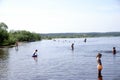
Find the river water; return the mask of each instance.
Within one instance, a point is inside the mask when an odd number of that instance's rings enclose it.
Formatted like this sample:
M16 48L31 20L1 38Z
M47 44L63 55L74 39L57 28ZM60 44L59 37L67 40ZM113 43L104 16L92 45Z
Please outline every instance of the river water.
M99 38L87 38L87 42L85 43L82 41L85 39L81 38L64 39L46 40L44 40L35 42L25 43L18 46L18 48L15 47L11 48L6 48L0 49L0 80L120 80L120 37L101 37ZM101 58L103 66L102 75L103 76L102 79L99 79L97 73L97 68L96 56L98 52L102 53L102 58ZM36 58L31 57L36 48L38 51L38 57ZM112 48L115 47L116 47L117 53L118 54L114 55L112 53ZM71 44L74 43L74 50L71 49Z

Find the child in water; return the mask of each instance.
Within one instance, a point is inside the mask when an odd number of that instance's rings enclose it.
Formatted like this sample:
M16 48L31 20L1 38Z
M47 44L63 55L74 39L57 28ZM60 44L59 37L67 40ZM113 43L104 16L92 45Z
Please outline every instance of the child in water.
M86 44L87 39L85 37L84 41Z
M34 52L32 57L37 57L37 52L38 50L36 48L35 52Z
M74 44L73 42L71 46L72 50L74 50Z
M113 54L116 54L116 49L117 48L113 47L113 52L112 50Z
M102 77L101 73L102 69L103 69L101 60L102 54L98 53L97 56L96 55L98 66L97 64L98 73L98 77Z

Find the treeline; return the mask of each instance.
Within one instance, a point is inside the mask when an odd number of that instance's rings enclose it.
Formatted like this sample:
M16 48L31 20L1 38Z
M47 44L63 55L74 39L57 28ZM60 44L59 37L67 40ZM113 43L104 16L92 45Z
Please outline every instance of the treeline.
M104 33L96 32L92 32L90 33L51 33L45 34L41 34L41 37L45 39L59 38L79 38L92 37L115 37L120 36L120 32L102 32Z
M5 23L1 22L0 25L0 46L9 45L13 44L17 41L22 41L20 42L26 41L27 42L41 40L41 36L40 35L36 33L32 33L28 31L22 30L17 30L19 31L12 30L8 32L8 30L7 32L8 27Z

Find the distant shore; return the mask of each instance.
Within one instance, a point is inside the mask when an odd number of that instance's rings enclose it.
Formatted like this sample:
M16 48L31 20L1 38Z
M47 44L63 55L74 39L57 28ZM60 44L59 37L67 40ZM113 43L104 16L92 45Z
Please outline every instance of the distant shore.
M120 32L89 32L87 33L50 33L44 34L40 34L42 38L42 39L46 39L59 38L81 38L94 37L119 37L120 36Z

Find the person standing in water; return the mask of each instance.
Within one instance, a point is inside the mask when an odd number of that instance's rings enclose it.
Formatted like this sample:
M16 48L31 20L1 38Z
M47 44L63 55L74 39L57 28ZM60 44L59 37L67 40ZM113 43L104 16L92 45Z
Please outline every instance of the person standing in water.
M116 53L116 49L117 48L113 47L113 51L112 51L115 56Z
M87 39L85 37L84 41L86 44Z
M34 52L32 57L37 57L37 52L38 50L36 48L35 52Z
M98 73L98 77L102 77L101 72L103 68L101 60L102 54L98 53L96 57L97 58L97 62L98 66L97 64Z
M98 77L98 80L103 80L103 78L102 77Z
M74 50L74 44L73 42L71 46L72 50Z
M15 46L16 51L18 51L18 41L16 41Z

